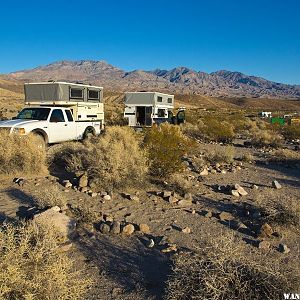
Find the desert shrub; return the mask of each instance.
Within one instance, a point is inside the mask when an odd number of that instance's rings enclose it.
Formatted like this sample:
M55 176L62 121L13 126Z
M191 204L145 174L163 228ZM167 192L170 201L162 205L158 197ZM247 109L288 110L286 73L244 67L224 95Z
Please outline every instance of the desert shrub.
M146 131L145 136L145 145L147 148L150 161L150 170L153 175L161 177L166 177L174 173L177 173L181 171L183 167L182 160L182 156L188 152L193 146L193 144L182 132L179 126L175 126L167 123L165 123L158 126L154 126L150 129Z
M235 136L234 131L234 126L228 122L226 121L219 120L218 118L214 118L210 116L208 116L202 119L203 125L198 127L201 132L207 139L219 142L231 142Z
M289 126L287 125L283 127L281 132L285 139L289 140L293 140L300 139L300 125L291 125Z
M208 153L207 158L209 162L214 163L232 163L234 160L235 151L233 146L224 146L220 148L219 148Z
M138 134L128 127L123 127L113 126L108 128L103 135L86 142L84 145L79 143L69 143L59 150L59 154L53 154L52 160L58 162L63 165L68 172L87 171L90 183L91 184L100 188L108 190L114 188L122 187L128 184L133 184L142 182L148 170L146 150L141 149L140 145L141 139Z
M242 155L240 159L243 161L250 163L254 161L254 156L250 153L249 152L242 154Z
M38 229L30 224L15 226L11 225L5 225L0 228L0 298L12 300L33 299L83 299L91 280L85 279L79 270L76 270L75 265L72 259L68 257L66 253L58 251L56 236L51 228Z
M165 300L210 299L214 300L223 299L237 299L241 300L256 299L280 299L286 290L293 290L299 287L299 278L292 280L286 270L281 270L277 261L273 261L269 262L265 259L260 261L253 261L245 255L243 257L240 247L233 240L225 236L209 244L202 248L196 253L183 253L177 256L174 261L173 272L167 282Z
M67 203L67 199L65 195L59 188L57 185L48 185L46 186L41 186L33 192L32 196L33 198L33 202L40 208L46 208L55 206L59 206L60 208L64 207Z
M260 193L256 196L255 200L257 207L261 210L264 221L274 225L287 226L294 226L300 228L300 207L298 199L291 196L286 195L284 198L280 195L274 191L270 189L266 194Z
M202 135L199 129L198 124L194 124L186 122L187 123L181 124L182 130L183 133L188 136L192 138L196 138L198 139L202 138Z
M282 143L282 136L277 133L274 131L266 129L256 129L251 132L251 137L252 135L251 141L252 145L256 146L257 147L279 147Z
M278 149L272 153L272 157L270 159L271 161L288 163L290 164L299 163L300 161L300 153L289 149Z
M38 140L36 136L32 135L25 136L13 135L15 134L9 135L4 132L0 132L0 174L4 174L15 175L20 174L24 175L25 174L30 175L28 174L46 173L46 155L45 150L38 147Z
M172 185L172 186L176 192L178 192L182 194L190 192L193 186L193 184L191 180L189 180L187 175L181 173L179 174L175 173L177 174L172 174L169 179L169 184Z

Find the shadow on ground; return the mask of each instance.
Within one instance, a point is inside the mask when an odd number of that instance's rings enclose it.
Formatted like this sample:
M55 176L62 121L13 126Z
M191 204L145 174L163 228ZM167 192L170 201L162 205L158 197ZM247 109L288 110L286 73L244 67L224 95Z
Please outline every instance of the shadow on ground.
M146 248L145 246L137 237L107 236L100 234L93 238L85 237L78 240L78 245L83 254L94 262L102 272L121 287L128 293L136 291L137 287L144 291L148 297L156 299L161 299L163 294L164 286L166 279L170 272L171 264L169 257L160 253L158 250Z

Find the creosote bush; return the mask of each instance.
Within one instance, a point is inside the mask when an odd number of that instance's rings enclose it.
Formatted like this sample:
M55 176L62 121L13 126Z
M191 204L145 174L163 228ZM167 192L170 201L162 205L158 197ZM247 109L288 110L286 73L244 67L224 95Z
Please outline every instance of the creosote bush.
M24 175L37 174L46 173L47 170L46 165L46 155L45 150L38 147L38 141L37 137L33 135L24 136L14 135L16 134L9 135L5 132L0 132L0 174L16 175L20 174Z
M153 175L160 177L166 177L174 173L177 173L181 171L183 167L182 161L182 157L194 146L192 141L183 134L179 126L175 126L167 123L164 123L159 126L154 126L146 131L145 136L145 145L148 150L148 153L150 161L150 170Z
M65 168L68 172L87 171L90 184L100 189L108 190L138 183L143 181L148 170L148 165L146 151L140 147L141 137L129 127L112 126L107 129L104 134L82 144L78 143L67 143L60 148L59 151L53 154L52 160Z
M68 257L66 253L58 251L56 237L53 230L49 228L38 229L29 223L16 226L10 225L3 225L0 229L0 298L9 300L46 299L52 300L61 299L83 299L92 281L84 276L76 267L72 259Z
M254 261L242 254L241 250L238 244L234 243L232 238L225 236L217 239L204 246L196 253L183 253L177 256L174 261L173 272L169 278L165 295L166 300L210 299L212 300L235 299L243 300L254 299L258 300L263 299L280 299L286 290L290 291L299 289L299 272L290 277L291 270L281 270L278 262L274 259Z

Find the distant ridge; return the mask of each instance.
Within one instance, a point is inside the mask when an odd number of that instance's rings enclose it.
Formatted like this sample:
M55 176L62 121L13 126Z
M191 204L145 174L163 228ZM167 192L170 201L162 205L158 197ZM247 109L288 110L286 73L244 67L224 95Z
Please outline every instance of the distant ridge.
M184 67L177 67L170 70L165 70L157 69L153 71L136 70L127 72L104 61L85 60L75 61L67 61L65 60L52 63L45 66L40 66L33 69L18 71L8 74L7 77L20 80L33 81L31 82L53 80L80 81L100 85L109 90L122 91L147 90L155 90L166 91L179 94L194 94L205 95L215 97L240 97L263 98L292 99L300 99L300 85L291 85L273 82L260 77L246 75L242 73L223 70L211 73L200 72Z

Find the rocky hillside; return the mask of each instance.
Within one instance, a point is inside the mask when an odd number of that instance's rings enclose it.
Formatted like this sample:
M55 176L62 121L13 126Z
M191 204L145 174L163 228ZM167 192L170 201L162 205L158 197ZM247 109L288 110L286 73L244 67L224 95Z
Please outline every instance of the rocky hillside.
M34 81L60 80L85 82L100 85L109 90L121 91L146 90L154 90L167 91L179 94L198 94L216 97L240 97L300 99L300 86L277 83L258 77L245 75L239 72L221 71L210 73L200 72L184 67L178 67L171 70L162 70L158 69L151 71L136 70L127 72L102 61L80 60L82 61L61 61L42 66L29 70L18 71L8 75L9 78L21 80Z

